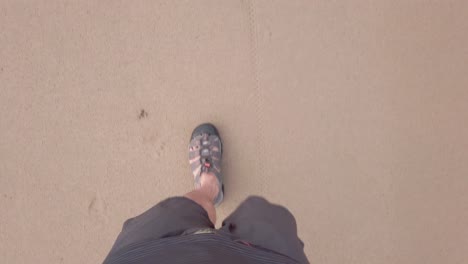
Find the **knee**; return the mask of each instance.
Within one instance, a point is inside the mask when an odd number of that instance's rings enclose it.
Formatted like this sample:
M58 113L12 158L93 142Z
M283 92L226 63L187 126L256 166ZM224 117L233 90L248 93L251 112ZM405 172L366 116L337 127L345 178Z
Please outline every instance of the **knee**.
M264 197L254 195L248 196L244 202L245 204L245 202L254 203L265 203L270 204Z

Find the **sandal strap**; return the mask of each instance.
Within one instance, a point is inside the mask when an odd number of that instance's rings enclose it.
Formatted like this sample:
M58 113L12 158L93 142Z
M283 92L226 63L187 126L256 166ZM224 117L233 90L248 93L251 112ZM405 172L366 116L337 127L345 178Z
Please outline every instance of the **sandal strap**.
M222 147L221 142L218 136L204 133L199 135L194 136L189 145L189 161L194 178L196 187L200 187L200 176L202 172L209 172L215 174L219 181L221 181L221 171L220 166L222 151Z

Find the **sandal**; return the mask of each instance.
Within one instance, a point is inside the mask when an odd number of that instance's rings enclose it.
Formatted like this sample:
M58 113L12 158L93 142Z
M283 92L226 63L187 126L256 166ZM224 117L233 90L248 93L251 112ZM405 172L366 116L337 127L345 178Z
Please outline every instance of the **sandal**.
M206 122L196 127L192 133L189 145L189 161L195 182L195 188L200 188L200 177L202 172L213 173L218 179L219 192L213 202L216 208L223 200L224 196L224 187L221 176L222 141L215 126Z

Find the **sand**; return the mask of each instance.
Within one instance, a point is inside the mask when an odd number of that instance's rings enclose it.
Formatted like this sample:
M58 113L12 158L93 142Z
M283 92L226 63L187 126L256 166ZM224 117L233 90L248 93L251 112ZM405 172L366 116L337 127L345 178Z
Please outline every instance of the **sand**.
M166 197L183 194L193 187L187 159L187 145L191 131L199 122L210 121L218 126L225 144L224 171L226 179L226 199L218 212L219 222L250 194L257 194L286 206L295 214L307 255L313 263L465 263L468 258L468 1L109 1L4 1L0 5L0 263L101 263L125 220L140 213Z

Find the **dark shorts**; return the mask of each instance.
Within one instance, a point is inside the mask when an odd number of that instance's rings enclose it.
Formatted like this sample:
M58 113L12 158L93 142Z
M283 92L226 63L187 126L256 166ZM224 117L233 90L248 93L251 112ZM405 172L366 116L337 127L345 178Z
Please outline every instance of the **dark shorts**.
M297 235L296 221L291 213L284 207L272 204L263 198L255 196L251 196L241 203L235 211L222 222L222 227L218 230L214 230L214 226L209 219L207 213L200 205L185 197L177 197L166 199L142 214L126 221L110 253L111 254L129 245L145 241L206 232L215 232L221 235L262 250L271 251L291 258L301 263L308 263L303 250L304 245Z

